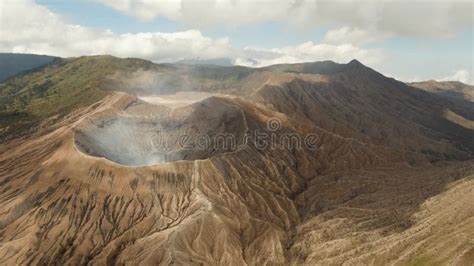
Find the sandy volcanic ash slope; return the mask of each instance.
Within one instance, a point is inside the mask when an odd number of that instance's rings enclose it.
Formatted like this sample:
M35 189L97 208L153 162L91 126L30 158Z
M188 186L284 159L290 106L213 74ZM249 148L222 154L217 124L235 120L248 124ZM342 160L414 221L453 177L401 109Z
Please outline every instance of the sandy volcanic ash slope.
M444 119L437 110L449 107L449 103L436 102L437 97L388 79L357 64L341 65L325 62L321 64L278 66L253 75L235 86L246 87L251 96L244 98L232 96L211 97L190 105L174 108L149 104L124 93L112 93L94 106L75 111L45 134L3 144L0 155L0 263L5 264L211 264L252 265L269 263L286 264L329 264L442 263L469 264L474 258L473 198L474 170L468 129ZM146 165L150 149L147 134L158 126L167 140L185 132L190 135L232 132L238 136L253 130L267 131L268 118L278 118L282 125L274 134L295 133L303 136L312 132L318 136L316 149L257 149L252 141L235 150L181 150L176 145L160 164L144 166L128 165ZM124 151L143 155L138 162L120 156ZM395 103L380 102L383 96L390 96ZM125 131L116 127L117 121L125 121ZM302 74L284 72L297 67ZM357 121L349 116L359 113ZM250 89L256 80L259 86Z

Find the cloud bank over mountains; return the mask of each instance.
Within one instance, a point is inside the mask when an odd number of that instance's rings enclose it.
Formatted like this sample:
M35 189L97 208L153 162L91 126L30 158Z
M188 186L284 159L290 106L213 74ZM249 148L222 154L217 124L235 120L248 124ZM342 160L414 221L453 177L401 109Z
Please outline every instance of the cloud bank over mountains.
M469 71L465 69L461 69L456 71L450 75L446 77L439 79L441 81L459 81L465 83L471 83L472 85L473 81L471 80L470 79L470 75Z
M223 0L205 1L183 0L166 1L146 0L95 0L126 14L147 21L162 17L175 21L179 21L189 25L202 27L216 25L236 26L261 22L280 22L295 28L303 28L323 26L341 27L347 25L366 30L371 30L386 34L392 34L404 36L431 37L449 36L472 25L473 20L472 9L472 1L462 1L436 0L429 1L411 0L367 0L363 1L295 0L284 1L274 0L258 0L254 1L242 0Z
M0 33L2 37L0 41L1 49L5 51L24 53L30 52L35 53L59 55L64 57L95 54L110 54L123 57L139 57L157 61L172 61L182 58L200 56L204 58L221 57L234 53L228 39L212 39L203 35L198 29L172 33L152 32L117 34L109 30L105 31L69 23L65 18L53 13L46 8L28 0L19 0L17 1L9 1L7 6L0 8L9 12L2 12L2 22L0 26ZM4 1L1 5L7 5Z
M269 49L247 47L240 49L234 48L228 38L214 39L204 35L198 30L190 30L170 33L156 32L129 33L121 34L70 24L66 19L31 1L25 0L14 1L8 3L8 12L3 12L0 33L2 37L0 43L2 51L6 51L22 53L32 53L49 54L67 57L74 56L96 54L110 54L122 57L134 57L145 58L157 62L174 62L180 60L198 58L202 59L225 58L230 58L236 63L248 66L261 66L278 63L291 63L331 59L344 62L356 58L369 64L379 62L383 57L382 52L376 49L365 49L355 45L345 43L339 44L306 42L299 45Z
M241 1L221 0L200 2L183 0L169 2L149 0L132 1L128 0L95 0L125 14L149 21L162 17L188 25L193 25L190 29L177 32L151 32L121 33L73 24L66 18L31 0L0 1L1 22L0 27L0 51L5 52L48 54L66 57L100 54L109 54L121 57L137 57L151 60L155 62L175 62L180 60L228 58L235 64L257 67L281 63L293 63L323 60L332 60L338 62L347 62L355 58L371 66L376 67L387 59L386 51L369 44L395 36L410 36L420 38L447 37L466 28L473 26L472 3L437 1L424 2L392 1L364 1L360 2L344 1L310 1L306 0L282 2L272 4L267 1ZM203 29L216 25L232 27L247 24L274 21L297 29L319 26L329 28L321 42L308 41L288 46L266 48L249 46L245 47L236 47L228 37L217 38L203 35ZM469 74L464 74L454 76L470 81ZM427 19L424 14L437 14L436 19ZM399 16L401 11L405 15L402 21Z

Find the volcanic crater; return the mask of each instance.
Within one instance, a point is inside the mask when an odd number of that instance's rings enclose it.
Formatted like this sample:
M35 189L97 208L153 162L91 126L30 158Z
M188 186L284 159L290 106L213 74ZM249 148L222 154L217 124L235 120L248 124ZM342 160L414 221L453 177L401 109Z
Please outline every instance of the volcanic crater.
M85 154L96 157L101 157L122 165L131 166L146 166L182 160L190 160L205 159L223 153L235 151L236 147L241 147L247 128L243 112L236 106L230 104L223 98L212 96L185 106L172 108L155 101L153 104L134 98L113 108L105 110L82 122L74 130L74 141L78 149Z

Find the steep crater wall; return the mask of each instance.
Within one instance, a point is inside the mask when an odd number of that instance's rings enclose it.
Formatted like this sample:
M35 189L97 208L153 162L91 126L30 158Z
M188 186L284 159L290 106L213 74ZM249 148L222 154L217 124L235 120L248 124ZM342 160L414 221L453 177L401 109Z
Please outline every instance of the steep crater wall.
M236 106L229 104L224 100L216 97L211 97L191 105L174 109L168 114L158 113L155 108L152 116L148 109L153 109L149 104L141 102L126 110L104 112L93 117L76 127L74 136L76 147L83 153L97 157L102 157L119 164L131 166L140 166L151 165L182 160L189 160L204 159L224 153L234 151L244 144L244 138L247 128L243 112Z

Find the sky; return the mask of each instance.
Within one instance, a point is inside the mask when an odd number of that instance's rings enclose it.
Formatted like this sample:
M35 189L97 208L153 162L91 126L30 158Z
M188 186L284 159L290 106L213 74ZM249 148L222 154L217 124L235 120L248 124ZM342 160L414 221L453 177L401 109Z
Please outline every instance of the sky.
M467 1L425 0L365 0L361 1L341 0L332 1L326 0L175 0L171 1L153 0L35 0L0 0L0 52L31 53L70 57L85 55L109 54L120 57L136 57L150 60L158 63L185 60L229 59L233 64L254 67L259 67L273 64L307 62L327 60L343 63L356 59L384 74L403 81L438 80L454 80L474 84L474 0Z

